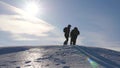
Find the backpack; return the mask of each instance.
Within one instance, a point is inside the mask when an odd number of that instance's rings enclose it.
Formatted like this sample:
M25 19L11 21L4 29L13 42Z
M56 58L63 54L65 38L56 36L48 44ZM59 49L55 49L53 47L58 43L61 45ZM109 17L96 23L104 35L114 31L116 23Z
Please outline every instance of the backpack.
M67 28L66 26L63 30L63 32L67 32Z

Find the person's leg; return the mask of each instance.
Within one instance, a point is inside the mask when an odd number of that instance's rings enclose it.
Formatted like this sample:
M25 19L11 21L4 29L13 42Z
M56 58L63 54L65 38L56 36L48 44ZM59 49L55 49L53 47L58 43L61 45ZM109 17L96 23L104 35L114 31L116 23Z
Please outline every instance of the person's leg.
M74 40L73 45L76 45L76 40Z
M64 34L65 40L63 44L66 45L66 36Z
M68 37L66 37L66 46L68 43Z
M74 45L76 45L76 39L78 38L74 37L73 44Z
M74 39L74 37L71 37L71 45L73 45Z
M65 36L66 41L65 39L64 44L65 45L69 44L68 43L68 36Z
M67 41L65 39L64 44L65 45L67 45Z

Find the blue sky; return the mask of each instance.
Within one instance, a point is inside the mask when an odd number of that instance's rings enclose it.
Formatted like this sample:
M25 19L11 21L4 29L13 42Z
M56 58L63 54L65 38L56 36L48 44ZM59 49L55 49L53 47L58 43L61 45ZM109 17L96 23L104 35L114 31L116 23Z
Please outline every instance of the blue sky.
M79 37L78 38L77 43L78 45L93 46L109 48L116 49L114 50L119 50L120 48L120 36L119 38L120 33L119 28L120 30L119 24L120 26L120 8L120 1L118 0L19 0L0 0L0 25L0 46L7 46L32 45L59 45L63 44L64 39L63 32L63 28L69 24L71 24L73 29L76 25L78 27L81 33ZM26 12L27 13L24 9L25 6L26 8L26 4L30 2L31 1L32 1L36 2L39 6L39 11L36 16L32 17L33 16L26 16Z

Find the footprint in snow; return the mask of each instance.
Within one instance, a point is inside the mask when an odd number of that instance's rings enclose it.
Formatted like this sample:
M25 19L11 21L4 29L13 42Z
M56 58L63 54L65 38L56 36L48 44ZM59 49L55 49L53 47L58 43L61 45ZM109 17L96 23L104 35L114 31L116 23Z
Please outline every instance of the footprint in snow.
M58 63L66 64L67 63L63 60L58 59L60 58L54 58L54 61Z
M25 62L26 64L31 62L32 61L27 61Z
M65 66L62 68L70 68L70 66Z
M21 67L17 67L15 68L19 68Z

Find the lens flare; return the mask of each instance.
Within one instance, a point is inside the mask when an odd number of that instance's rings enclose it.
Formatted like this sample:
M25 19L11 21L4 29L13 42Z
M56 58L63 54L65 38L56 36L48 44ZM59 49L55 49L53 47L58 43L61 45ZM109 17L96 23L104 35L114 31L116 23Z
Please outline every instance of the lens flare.
M91 59L89 58L87 58L87 59L91 65L92 67L93 68L99 68L99 65Z

